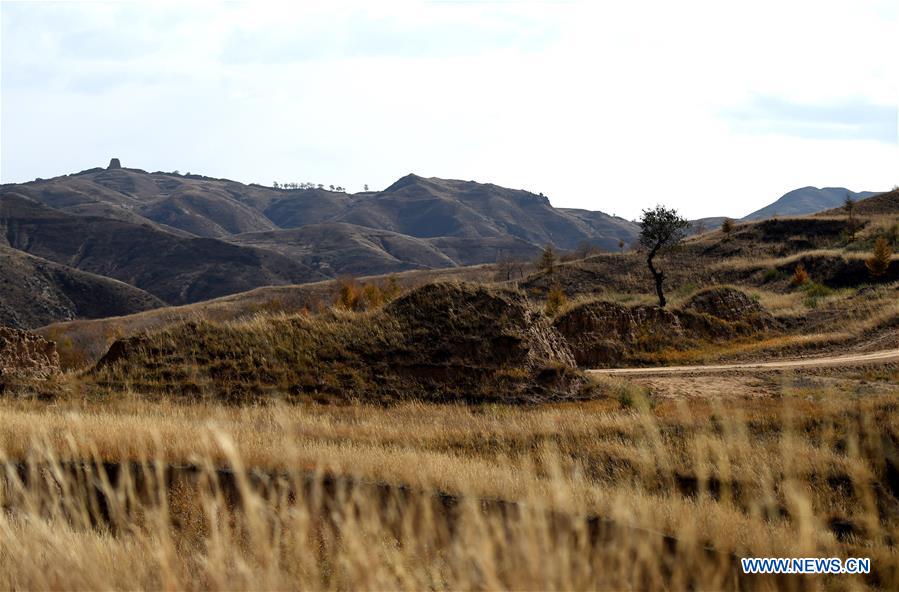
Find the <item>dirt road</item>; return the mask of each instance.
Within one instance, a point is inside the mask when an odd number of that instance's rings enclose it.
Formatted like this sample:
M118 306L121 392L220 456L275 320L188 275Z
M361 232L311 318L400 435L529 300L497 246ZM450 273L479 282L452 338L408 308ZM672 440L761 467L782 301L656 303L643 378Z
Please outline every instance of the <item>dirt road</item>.
M755 362L731 364L637 368L593 369L588 373L611 375L661 375L730 372L803 368L817 368L892 363L899 362L899 348L881 351L840 356L834 356L781 360L765 362Z

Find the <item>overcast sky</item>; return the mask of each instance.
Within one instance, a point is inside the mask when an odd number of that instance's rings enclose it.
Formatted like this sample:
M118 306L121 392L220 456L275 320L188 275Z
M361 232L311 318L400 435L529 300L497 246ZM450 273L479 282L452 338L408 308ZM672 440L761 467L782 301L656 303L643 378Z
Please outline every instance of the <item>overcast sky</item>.
M754 1L739 2L613 2L533 3L493 2L318 4L2 3L2 47L0 179L15 183L104 165L115 155L126 167L187 171L248 182L299 181L381 189L406 173L487 182L545 193L554 205L601 210L631 218L658 202L674 205L686 216L743 215L800 186L846 186L854 190L886 190L899 183L897 103L899 87L899 1Z

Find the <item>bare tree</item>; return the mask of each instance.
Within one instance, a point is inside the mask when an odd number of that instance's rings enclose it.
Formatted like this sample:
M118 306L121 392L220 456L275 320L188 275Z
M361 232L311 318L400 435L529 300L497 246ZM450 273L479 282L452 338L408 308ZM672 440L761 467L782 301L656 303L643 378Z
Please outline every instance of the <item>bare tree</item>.
M500 257L497 261L497 268L496 279L502 281L511 281L514 279L520 279L524 277L526 263L521 259L511 255Z
M602 253L602 249L588 240L581 240L578 244L574 251L574 257L577 259L584 259Z

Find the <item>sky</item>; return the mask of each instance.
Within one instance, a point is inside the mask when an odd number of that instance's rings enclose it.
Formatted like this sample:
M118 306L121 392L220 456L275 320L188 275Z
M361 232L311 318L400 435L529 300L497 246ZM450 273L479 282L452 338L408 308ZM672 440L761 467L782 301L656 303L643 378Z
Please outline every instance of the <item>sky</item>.
M125 167L197 173L255 183L303 181L344 186L351 192L384 188L405 174L480 181L544 193L555 206L600 210L632 219L660 202L688 217L743 216L793 189L811 185L882 191L899 184L899 0L703 2L631 2L231 3L73 3L0 3L0 180L5 183L52 177L104 165L117 156Z

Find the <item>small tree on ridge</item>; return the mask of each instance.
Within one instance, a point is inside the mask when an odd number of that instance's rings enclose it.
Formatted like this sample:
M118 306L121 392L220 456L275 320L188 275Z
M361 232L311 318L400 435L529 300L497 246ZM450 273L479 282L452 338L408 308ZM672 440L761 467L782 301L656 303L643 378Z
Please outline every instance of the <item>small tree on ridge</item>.
M648 249L647 256L647 264L653 276L660 307L664 308L666 304L663 288L665 275L663 271L657 269L654 264L654 259L659 253L669 250L681 242L686 235L686 231L689 226L689 222L680 216L675 209L668 209L661 205L657 205L654 209L644 210L640 222L641 230L639 239L641 245Z
M554 248L551 244L547 244L542 252L537 264L538 269L548 274L553 273L558 259L558 257Z
M847 194L844 201L843 209L847 214L847 227L846 231L850 240L854 240L859 226L854 216L856 203L851 194Z

